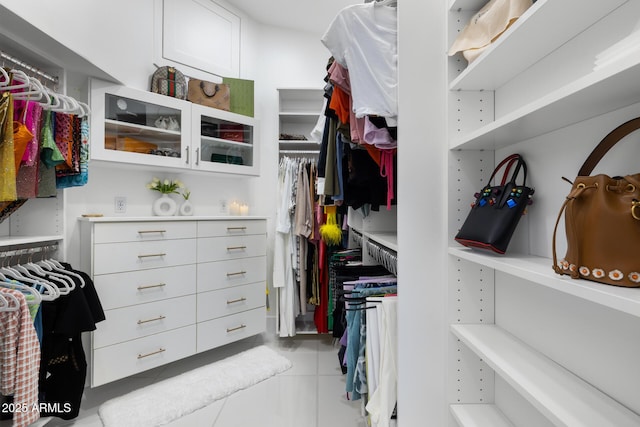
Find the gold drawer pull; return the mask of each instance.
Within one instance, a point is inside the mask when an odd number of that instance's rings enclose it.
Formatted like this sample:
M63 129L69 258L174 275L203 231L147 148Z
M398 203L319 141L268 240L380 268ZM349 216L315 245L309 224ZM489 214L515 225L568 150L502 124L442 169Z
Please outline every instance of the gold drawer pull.
M161 348L156 351L150 353L144 354L138 354L137 358L140 359L144 358L161 353L166 351L166 349L162 348Z
M234 304L234 303L243 302L247 300L245 297L241 297L241 298L235 300L227 301L227 305Z
M145 320L138 320L137 323L139 325L151 322L163 320L167 317L166 316L160 315L159 317Z
M138 231L138 234L162 234L166 233L166 230L142 230Z
M227 251L236 250L242 250L246 249L246 246L236 246L234 247L227 247Z
M246 325L242 324L240 326L233 328L227 328L227 333L231 332L245 328L246 328Z
M157 254L148 254L138 255L138 257L139 259L153 257L162 257L166 256L166 253L159 253Z
M243 231L247 229L247 227L245 226L242 226L238 227L227 227L227 230L230 231Z
M162 287L166 286L166 283L158 283L160 284L142 286L138 286L137 288L138 290L142 290L154 288Z
M238 271L240 272L228 273L226 274L227 276L228 277L240 275L242 275L246 274L246 271Z

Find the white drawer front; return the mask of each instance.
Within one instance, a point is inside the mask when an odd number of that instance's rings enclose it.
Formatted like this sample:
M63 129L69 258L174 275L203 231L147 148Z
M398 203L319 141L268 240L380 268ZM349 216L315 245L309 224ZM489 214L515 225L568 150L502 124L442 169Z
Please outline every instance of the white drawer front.
M199 293L197 297L197 321L200 322L217 318L260 307L266 306L265 282L239 286L215 291Z
M103 347L186 326L195 323L196 317L194 311L196 300L195 295L182 297L105 311L106 320L98 324L93 337L93 347L97 349Z
M200 323L197 324L197 352L205 351L217 347L252 336L264 332L266 328L266 317L265 310L263 307L256 309Z
M247 258L232 260L209 262L198 264L197 269L197 286L198 292L208 291L252 283L266 281L266 255L261 257Z
M196 293L196 265L187 265L130 272L99 275L94 278L94 282L104 310L106 310L172 298Z
M195 325L186 327L111 346L106 347L93 351L92 387L94 387L150 369L187 357L195 353L196 333Z
M113 243L98 244L94 246L94 275L130 271L190 264L195 263L196 239L177 239L179 240L143 242Z
M179 238L196 238L196 221L150 221L148 222L128 222L106 223L96 223L94 226L94 243L136 242L143 241L168 240Z
M197 227L198 231L197 232L198 237L211 237L232 236L236 236L256 234L266 234L266 220L224 220L222 221L199 221Z
M198 255L197 259L199 263L204 262L253 257L266 255L266 235L251 235L249 236L217 237L209 238L199 238L197 251Z

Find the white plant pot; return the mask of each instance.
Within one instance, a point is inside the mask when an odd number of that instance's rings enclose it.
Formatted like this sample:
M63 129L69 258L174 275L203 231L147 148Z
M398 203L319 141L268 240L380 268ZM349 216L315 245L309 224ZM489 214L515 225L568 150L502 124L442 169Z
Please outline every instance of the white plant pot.
M162 194L153 204L152 208L154 215L159 216L174 216L177 210L177 205L175 201L170 198L168 194Z

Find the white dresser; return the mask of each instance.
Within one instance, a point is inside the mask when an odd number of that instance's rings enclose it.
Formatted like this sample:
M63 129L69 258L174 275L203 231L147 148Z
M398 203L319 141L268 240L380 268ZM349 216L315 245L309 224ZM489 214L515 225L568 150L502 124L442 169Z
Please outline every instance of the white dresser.
M90 345L90 375L92 388L125 377L204 351L263 332L266 327L266 219L254 217L153 217L149 218L82 218L81 223L81 268L92 276L106 316L92 334Z

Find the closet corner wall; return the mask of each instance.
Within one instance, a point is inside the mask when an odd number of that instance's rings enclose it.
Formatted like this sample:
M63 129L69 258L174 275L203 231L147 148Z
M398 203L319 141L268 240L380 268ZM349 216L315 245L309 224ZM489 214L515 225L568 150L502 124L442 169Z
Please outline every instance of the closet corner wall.
M640 115L640 92L634 88L640 68L637 55L628 55L601 67L594 66L597 55L634 32L640 15L640 5L622 0L604 3L564 2L538 0L500 38L469 66L458 56L448 58L448 213L449 258L447 294L448 346L447 351L447 390L450 426L613 426L640 425L640 399L632 391L640 380L635 356L640 350L640 289L621 288L557 276L551 268L551 238L556 217L569 188L560 177L575 178L581 163L602 138L617 125ZM485 184L497 162L515 151L523 155L529 166L528 182L536 189L533 204L519 225L506 255L500 257L460 247L452 239L466 217L474 194ZM447 38L448 48L458 33L486 1L449 1ZM601 173L615 174L638 170L628 156L640 150L631 141L609 152ZM558 253L565 254L564 230L558 230Z

